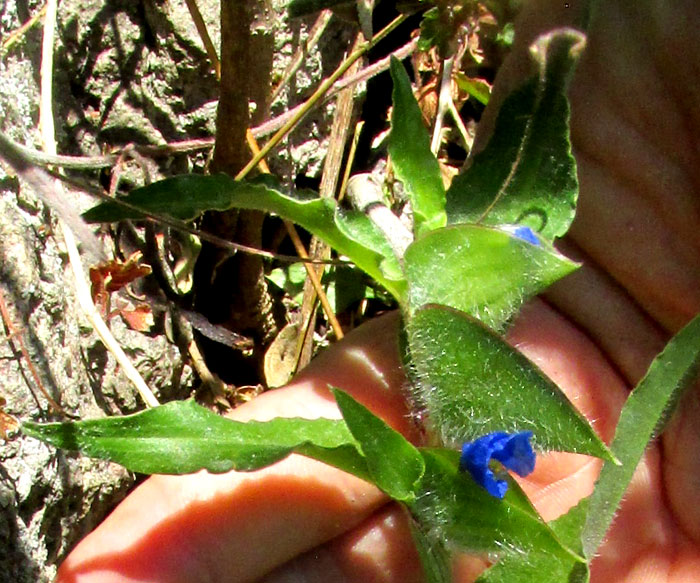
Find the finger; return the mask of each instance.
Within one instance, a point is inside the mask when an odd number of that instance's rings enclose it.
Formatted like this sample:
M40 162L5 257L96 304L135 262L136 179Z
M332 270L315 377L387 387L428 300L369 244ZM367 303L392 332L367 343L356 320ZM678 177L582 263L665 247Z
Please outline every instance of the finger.
M700 208L698 171L700 152L695 146L700 125L700 92L681 80L696 77L700 43L696 32L700 17L692 2L683 1L661 7L649 0L629 4L625 2L600 2L591 27L587 45L571 86L571 138L578 165L580 194L576 217L569 235L590 259L625 288L630 297L668 331L675 332L700 309L700 265L697 260L700 243L696 226ZM572 25L578 20L577 8L587 3L564 3L553 0L534 0L525 5L516 24L516 37L512 54L499 72L496 94L485 117L485 127L492 125L499 104L511 90L520 85L532 72L527 48L537 35L561 25Z
M584 264L578 270L546 290L545 297L590 337L617 369L630 387L635 386L645 374L650 362L662 350L668 336L636 302L631 301L625 290L609 275L593 264L571 241L557 245L569 257Z
M628 393L626 385L611 366L605 356L588 337L542 300L534 300L523 309L508 336L508 340L533 362L560 387L574 405L592 424L597 433L607 442L611 440L620 410ZM601 465L598 459L576 454L553 452L538 456L535 471L525 479L518 479L538 510L546 520L553 520L591 493Z
M526 307L509 334L509 339L563 388L567 395L589 418L594 419L596 428L608 441L611 437L616 419L627 392L624 382L616 376L603 355L588 338L542 301L535 301ZM282 583L286 581L413 581L415 577L416 559L411 559L413 546L407 525L400 526L404 519L393 504L355 530L280 567L265 579L265 583ZM591 492L600 467L600 461L584 456L558 453L539 456L535 473L521 482L547 520L555 519ZM474 581L486 566L485 560L462 554L457 557L454 566L454 580L463 583ZM357 549L370 549L368 555Z
M352 531L344 534L326 544L312 550L283 565L262 579L260 583L289 583L302 581L306 583L351 583L364 582L399 583L419 583L423 581L421 566L410 532L406 512L397 505L389 504Z
M396 504L388 504L355 529L322 546L312 550L280 567L262 579L260 583L344 583L370 582L393 583L422 583L424 579L421 563L412 536L407 512ZM452 580L461 583L473 582L488 565L484 559L459 553L452 561Z
M154 476L137 488L112 514L105 522L82 542L61 566L58 581L65 583L96 581L101 583L157 580L161 583L209 581L251 581L302 552L327 541L361 522L386 501L382 494L369 484L323 464L298 456L291 456L282 462L258 472L215 475L203 473L185 476ZM397 317L390 316L375 320L320 357L288 388L270 392L235 411L234 416L239 419L267 419L278 416L335 417L340 416L325 385L330 383L349 392L406 434L411 434L412 426L399 393L403 383L396 347Z
M699 242L696 225L700 205L697 176L698 149L693 147L700 124L698 91L677 82L695 73L700 47L695 29L700 20L696 9L686 2L674 2L661 9L653 2L646 0L632 6L624 2L600 2L599 13L572 89L572 139L581 163L580 169L582 196L579 215L572 229L574 239L628 289L632 297L670 331L675 331L700 309L700 267L697 261Z
M597 583L693 583L697 581L700 570L700 551L698 543L677 527L677 521L666 505L666 494L660 477L663 457L658 446L652 445L637 468L604 544L598 551L591 564L591 581ZM683 511L692 515L694 508L691 503Z
M107 521L78 547L61 569L61 581L147 581L252 580L275 567L357 525L385 501L370 485L326 466L296 456L254 474L199 475L179 477L160 476L149 479L117 509ZM267 418L279 415L338 416L325 388L327 381L352 391L402 431L411 431L398 388L403 383L395 350L395 323L382 318L352 336L343 345L324 354L313 367L288 389L266 394L238 412L240 418ZM534 303L518 321L510 338L558 382L587 414L596 418L601 431L607 432L617 403L609 403L616 384L606 371L604 360L583 336L541 302ZM564 511L592 486L595 472L581 455L567 460L560 455L542 459L532 479L526 485L545 517L552 518ZM574 479L574 490L567 480L578 463L585 474Z
M700 549L700 490L697 486L700 482L700 419L700 383L696 383L694 387L685 394L661 439L664 464L663 478L667 500L680 526L696 545L696 549Z

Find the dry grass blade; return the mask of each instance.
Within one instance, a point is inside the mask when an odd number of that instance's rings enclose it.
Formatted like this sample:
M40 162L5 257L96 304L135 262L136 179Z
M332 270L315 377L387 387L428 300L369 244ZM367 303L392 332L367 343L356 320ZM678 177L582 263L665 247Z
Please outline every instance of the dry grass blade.
M314 266L310 264L311 262L308 254L306 251L293 223L285 219L284 225L300 257L304 262L307 274L322 304L324 310L338 339L343 338L343 331L328 300ZM247 133L248 144L254 155L257 155L259 148L249 129ZM269 174L270 170L263 158L259 163L261 171Z
M65 223L61 223L63 234L75 280L76 294L80 304L100 338L119 363L127 377L135 386L147 406L158 406L159 402L111 333L94 304L86 281L81 259L71 230ZM57 0L48 0L42 49L41 80L40 123L44 148L51 154L56 154L56 149L52 105L53 46L56 22ZM50 189L56 198L61 198L62 184L55 180Z
M3 53L10 51L14 45L18 43L22 39L26 32L41 20L46 13L47 5L45 5L33 15L21 26L10 34L3 40L1 48Z
M347 88L338 95L329 142L329 146L322 173L320 188L320 198L335 198L345 147L348 136L348 129L352 119L354 104L354 88ZM326 308L327 298L318 294L312 273L317 280L323 275L323 267L308 270L309 278L304 287L301 311L302 317L302 330L314 330L316 318L317 295L327 317L331 307ZM305 333L298 338L297 359L294 370L301 369L311 361L313 349L313 335ZM330 247L314 236L309 247L314 259L326 259L330 257ZM345 78L354 75L361 69L362 61L358 60L346 71ZM363 34L359 32L353 44L351 52L356 51L364 41ZM344 336L338 334L339 327L334 326L335 314L332 319L328 319L338 340Z
M363 43L345 59L331 75L323 81L309 98L301 106L294 114L270 139L240 172L234 177L238 180L245 178L249 173L287 134L323 97L356 61L362 57L377 43L406 20L407 15L399 15L370 40Z
M221 80L221 64L215 47L208 32L206 25L197 5L196 0L185 0L187 6L196 28L205 47L208 56L214 69L217 79Z

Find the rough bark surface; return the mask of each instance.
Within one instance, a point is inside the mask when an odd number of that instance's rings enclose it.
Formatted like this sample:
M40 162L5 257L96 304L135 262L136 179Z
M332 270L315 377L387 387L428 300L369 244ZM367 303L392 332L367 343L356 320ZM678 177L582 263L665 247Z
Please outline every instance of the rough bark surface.
M218 92L216 80L184 1L62 0L59 5L54 77L54 109L59 153L93 155L128 143L155 144L214 135ZM72 274L54 218L8 168L0 163L0 288L11 316L47 391L69 412L84 419L133 412L144 407L135 392L92 331L75 298ZM55 450L29 438L18 437L0 444L0 583L47 582L53 578L57 565L81 537L93 528L126 494L136 478L118 466ZM19 143L38 148L38 72L41 60L41 20L10 51L0 55L0 128ZM129 330L118 317L109 326L161 402L189 395L195 383L190 369L162 333L143 334ZM56 420L35 383L7 328L0 326L0 395L7 401L3 410L21 419ZM325 108L307 118L270 164L282 176L319 176L332 110ZM292 84L273 106L273 114L303 99L304 92L338 64L347 35L339 24L319 49L311 52ZM286 23L278 17L275 32L275 71L282 71L299 43L304 41L309 22ZM0 43L41 8L41 0L6 0L0 3ZM207 160L206 152L147 162L153 178L202 168ZM215 45L219 46L219 6L217 0L197 0ZM142 184L144 177L137 164L127 163L123 175L126 186ZM93 204L89 197L75 197L73 202L81 211ZM107 185L110 174L93 172L91 178ZM281 11L282 2L274 2L275 10ZM330 51L332 58L320 57Z

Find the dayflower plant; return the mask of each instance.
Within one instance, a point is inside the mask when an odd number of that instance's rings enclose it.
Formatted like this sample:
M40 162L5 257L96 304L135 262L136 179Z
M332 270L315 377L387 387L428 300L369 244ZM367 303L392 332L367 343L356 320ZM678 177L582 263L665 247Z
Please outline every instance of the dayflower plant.
M509 486L505 480L498 479L490 465L491 460L497 460L506 468L516 473L522 477L529 475L535 468L536 457L529 440L532 436L531 430L512 434L501 432L493 432L463 445L459 465L461 471L467 471L477 483L486 489L488 493L502 500Z
M665 384L654 377L634 391L629 415L623 410L620 423L626 432L613 454L552 381L504 340L503 333L523 302L578 267L554 249L553 241L566 232L574 216L578 185L568 132L567 85L585 40L581 32L557 29L535 41L536 75L504 101L490 143L446 189L405 70L397 60L391 63L394 91L389 149L395 172L410 199L414 222L408 246L395 246L392 235L361 211L342 208L331 199L293 193L274 180L236 181L226 175L174 177L136 190L126 197L128 207L115 202L103 203L85 213L86 220L108 222L163 213L174 219L192 220L204 211L239 207L273 212L304 227L354 262L397 299L403 318L402 346L412 402L422 413L432 447L416 447L344 392L333 392L344 419L287 419L242 423L223 418L189 401L168 404L132 416L45 425L24 422L22 431L51 443L121 463L133 471L151 473L254 471L295 452L335 466L370 482L406 508L414 522L416 543L430 583L449 581L449 550L468 550L504 560L482 577L482 581L521 581L518 566L539 563L538 583L585 581L588 558L599 543L636 464L687 373L698 361L700 349L687 350L688 343L700 336L700 320L693 321L661 358ZM585 505L568 514L566 538L541 518L517 484L505 472L498 477L490 465L496 462L524 477L535 468L534 448L594 455L606 460L603 477L592 498L604 518L586 522ZM625 461L623 477L605 470Z
M271 177L253 181L236 181L226 175L174 177L136 190L126 197L128 208L113 202L103 203L84 214L90 222L141 218L139 209L189 221L205 210L236 207L265 210L297 222L356 263L396 297L403 316L406 362L413 403L426 413L426 429L441 448L416 448L344 392L334 391L344 420L277 419L266 423L238 423L218 417L191 403L171 403L132 417L47 426L25 425L25 431L51 442L114 460L135 471L167 473L239 470L248 471L269 465L293 452L313 457L370 481L409 509L428 548L464 548L498 555L508 548L526 554L537 551L582 560L555 537L513 481L497 478L489 465L493 459L522 476L533 470L535 457L529 439L539 448L571 451L612 459L611 453L561 392L536 367L506 343L501 333L524 301L578 267L555 250L551 241L566 231L574 215L576 192L575 162L566 147L559 158L539 155L545 141L568 144L567 109L559 107L575 60L575 48L583 41L580 33L561 31L538 39L538 75L504 106L489 147L473 160L469 170L446 188L407 75L399 61L391 61L394 103L388 149L395 173L410 198L414 223L408 246L395 244L393 234L359 210L343 209L332 200L291 193ZM138 447L139 440L148 440L149 447ZM467 441L460 458L457 448ZM213 450L209 435L217 435Z

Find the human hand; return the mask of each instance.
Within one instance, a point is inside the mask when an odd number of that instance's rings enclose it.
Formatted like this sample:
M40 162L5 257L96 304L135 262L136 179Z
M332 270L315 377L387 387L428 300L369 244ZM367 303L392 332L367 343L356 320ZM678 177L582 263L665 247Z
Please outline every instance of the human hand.
M698 255L700 97L693 86L700 55L697 12L693 2L604 1L572 88L572 137L579 166L581 193L577 217L564 245L587 262L584 268L523 309L508 338L560 385L606 440L610 440L623 399L669 336L700 309L700 265ZM312 460L293 455L277 465L249 474L154 476L142 484L67 558L58 575L62 583L146 581L196 583L202 581L421 581L420 568L403 514L370 484ZM700 397L690 390L664 434L646 452L606 542L593 562L592 583L696 582L700 566ZM396 315L368 323L314 361L289 387L265 394L234 412L236 419L269 419L277 416L340 417L326 384L343 388L409 437L417 439L401 396L402 378L396 348ZM545 518L553 519L591 491L601 462L582 456L554 453L539 457L535 473L520 482ZM502 74L506 86L519 83L526 46L538 30L572 20L577 2L530 1L518 25L518 43ZM477 560L462 558L455 564L455 580L467 583L484 564Z

